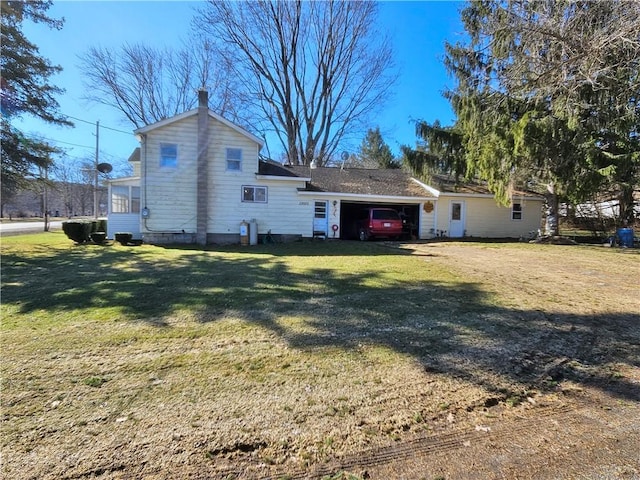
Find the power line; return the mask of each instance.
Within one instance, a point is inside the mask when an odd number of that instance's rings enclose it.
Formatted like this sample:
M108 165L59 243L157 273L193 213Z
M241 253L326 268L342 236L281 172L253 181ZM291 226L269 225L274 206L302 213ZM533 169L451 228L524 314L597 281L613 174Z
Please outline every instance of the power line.
M101 125L101 128L106 128L104 129L110 130L121 133L126 134L132 136L133 136L132 132L128 132L105 126Z
M50 142L63 144L82 148L86 148L90 149L95 148L92 146L82 145L53 139L42 136L38 136L37 138Z
M69 118L71 118L78 121L92 125L95 125L95 122L92 122L75 117L74 116L66 115Z
M120 133L126 134L131 136L133 132L128 132L110 127L104 125L100 125L100 128L102 128ZM94 126L96 125L96 122L92 122L87 120L78 118L70 115L65 115L69 118Z

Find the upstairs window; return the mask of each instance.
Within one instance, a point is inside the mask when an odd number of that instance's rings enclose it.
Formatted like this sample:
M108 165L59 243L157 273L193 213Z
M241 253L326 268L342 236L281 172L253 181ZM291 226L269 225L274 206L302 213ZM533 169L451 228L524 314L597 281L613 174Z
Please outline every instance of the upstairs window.
M512 206L511 212L511 216L512 220L521 220L522 218L522 204L520 203L513 203Z
M234 171L241 171L242 159L242 150L238 148L226 148L226 160L227 170Z
M257 186L242 186L242 202L267 203L267 187Z
M160 144L160 167L175 168L177 167L177 144Z

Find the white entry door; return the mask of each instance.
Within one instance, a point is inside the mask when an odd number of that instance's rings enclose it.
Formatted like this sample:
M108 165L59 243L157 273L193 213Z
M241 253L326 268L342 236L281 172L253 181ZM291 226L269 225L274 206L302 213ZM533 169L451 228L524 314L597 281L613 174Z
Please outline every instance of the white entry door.
M314 212L313 235L314 237L321 236L327 237L328 224L327 207L327 201L314 201Z
M464 236L465 228L465 205L464 201L450 201L449 218L449 231L448 236L454 238L460 238Z

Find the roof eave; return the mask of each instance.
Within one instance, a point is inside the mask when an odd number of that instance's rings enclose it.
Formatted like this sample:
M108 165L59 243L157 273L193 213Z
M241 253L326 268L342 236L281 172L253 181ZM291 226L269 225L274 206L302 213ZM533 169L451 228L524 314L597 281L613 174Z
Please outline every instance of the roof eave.
M299 190L297 194L306 196L331 197L356 198L373 198L373 197L390 201L406 201L410 202L421 201L433 201L438 199L436 197L406 196L393 195L371 194L346 193L334 192L315 191Z
M304 182L308 182L312 179L302 177L284 176L270 175L260 174L256 174L256 179L263 180L270 180L287 181Z

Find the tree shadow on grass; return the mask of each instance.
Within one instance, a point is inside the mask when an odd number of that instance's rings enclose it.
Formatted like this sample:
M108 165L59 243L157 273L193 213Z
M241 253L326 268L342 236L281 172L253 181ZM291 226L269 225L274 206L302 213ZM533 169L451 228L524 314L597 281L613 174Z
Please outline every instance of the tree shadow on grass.
M205 323L232 316L272 331L294 348L308 350L328 347L349 350L364 345L380 345L417 359L426 369L464 379L506 396L514 389L543 388L565 378L586 386L593 386L621 398L640 402L640 386L615 370L617 364L640 368L640 315L636 312L601 315L577 315L506 308L495 304L479 284L456 280L434 281L426 274L419 278L391 275L368 256L389 255L406 256L406 252L375 246L359 254L359 243L341 247L341 255L335 254L335 246L318 243L312 245L318 259L303 267L286 259L292 255L312 256L307 246L279 246L244 252L236 247L214 251L175 248L162 255L156 246L133 249L86 247L28 255L12 252L3 254L3 304L17 308L20 316L12 321L28 321L31 312L86 312L107 307L116 310L121 319L171 329L168 318L180 311L192 312L198 321ZM294 326L284 318L302 318L302 326ZM331 256L346 256L340 263L332 263ZM398 264L415 258L397 259Z

